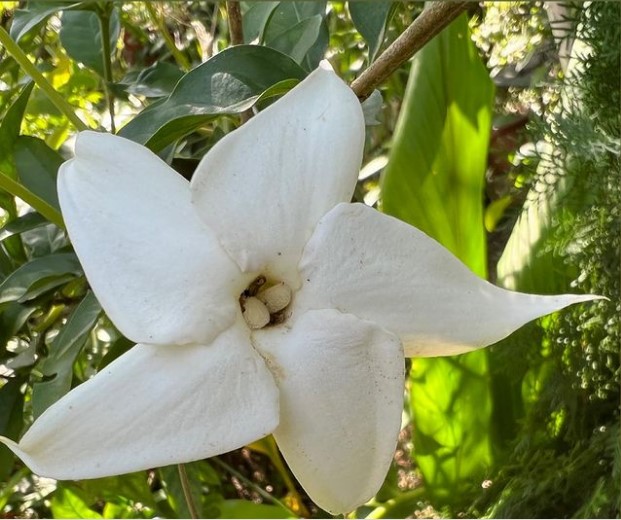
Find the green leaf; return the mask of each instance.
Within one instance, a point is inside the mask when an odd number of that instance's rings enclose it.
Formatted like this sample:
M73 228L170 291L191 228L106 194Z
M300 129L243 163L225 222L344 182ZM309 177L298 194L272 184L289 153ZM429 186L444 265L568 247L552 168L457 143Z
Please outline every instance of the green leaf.
M19 178L23 186L35 195L60 212L60 206L58 200L56 184L56 177L58 169L64 160L57 152L48 147L43 140L27 136L20 136L15 143L15 162Z
M277 505L261 504L257 504L247 500L224 500L216 506L220 509L220 518L239 518L243 519L266 518L298 518L285 509Z
M95 479L83 480L78 483L84 497L87 497L90 503L94 503L101 500L115 503L138 502L145 506L152 508L156 508L156 502L150 489L148 482L148 472L144 471L141 471L128 474Z
M34 307L30 307L14 302L10 302L0 306L0 358L6 354L6 345L10 338L14 336L24 325L28 319L36 309Z
M567 292L576 273L563 261L566 251L551 247L551 239L563 221L569 221L582 211L588 211L591 194L586 190L572 189L574 184L571 174L562 176L551 186L544 179L557 177L558 165L547 156L541 159L537 167L537 178L533 186L529 191L521 213L513 229L497 266L498 283L508 289L534 293L553 294Z
M78 355L85 344L102 311L99 303L93 293L89 292L71 314L67 321L51 344L48 356L39 368L44 375L54 378L33 384L33 393L32 398L33 414L35 418L41 415L46 409L69 391L71 387L73 372L73 365Z
M276 1L260 1L256 2L245 2L249 7L243 14L243 26L244 42L249 44L255 40L263 41L263 34L267 23L270 17L280 2Z
M78 6L80 3L72 2L58 2L42 1L38 2L30 1L25 9L17 9L14 14L10 30L10 35L16 43L31 30L46 20L53 14L62 10Z
M0 122L0 169L2 173L12 178L16 177L15 165L13 155L15 144L20 134L21 125L34 83L30 80L24 87L17 98L8 109L4 117Z
M295 59L308 71L315 69L323 58L328 44L329 34L324 20L326 11L326 0L314 2L302 1L303 2L281 1L270 14L262 34L262 42L266 45L277 49L293 57L302 54L301 60ZM308 21L318 16L320 17L320 21Z
M50 224L48 220L38 213L34 212L30 212L9 222L4 226L0 228L0 242L12 236Z
M183 72L175 65L165 62L156 62L151 66L141 71L134 82L126 88L127 92L136 95L141 95L147 97L161 97L170 95L178 81L183 77Z
M99 372L106 366L119 357L131 349L135 344L135 343L124 337L120 337L120 338L113 342L106 353L101 360L97 368Z
M93 518L103 518L100 514L90 508L76 490L70 488L63 485L59 485L56 490L52 498L50 506L53 516L53 518L60 519Z
M384 40L387 27L391 18L394 13L396 4L388 1L378 2L373 2L350 0L348 6L352 21L357 30L367 43L370 63L374 60Z
M70 57L92 69L103 77L104 75L102 38L99 17L96 12L88 11L64 11L62 17L62 23L60 33L60 41ZM110 18L110 42L111 52L113 52L120 34L120 21L118 10L114 9Z
M12 301L25 301L40 294L42 285L48 290L65 282L69 278L73 278L83 273L76 255L72 253L59 253L39 258L36 258L25 264L12 273L0 283L0 304Z
M301 64L308 52L314 44L318 37L323 20L322 16L318 14L300 21L271 40L267 41L266 45L288 55L298 63Z
M491 121L493 86L469 36L466 16L462 15L424 47L414 59L391 155L382 180L383 211L418 227L444 245L479 275L484 277L486 273L485 237L483 223L483 186ZM427 488L437 504L461 504L468 499L467 492L477 485L491 461L491 400L486 351L481 351L453 358L415 359L411 374L411 407L414 423L415 459L423 474Z
M118 132L123 136L145 145L157 152L174 141L198 128L218 115L239 113L249 108L258 100L261 93L276 83L289 79L304 79L305 73L295 61L279 52L269 48L249 45L241 45L228 48L183 76L170 96L149 106Z
M18 379L11 379L0 388L0 435L6 436L12 439L17 439L23 427L23 412L24 396L20 389L25 381ZM0 445L0 480L5 481L11 473L15 458L12 452L4 445Z

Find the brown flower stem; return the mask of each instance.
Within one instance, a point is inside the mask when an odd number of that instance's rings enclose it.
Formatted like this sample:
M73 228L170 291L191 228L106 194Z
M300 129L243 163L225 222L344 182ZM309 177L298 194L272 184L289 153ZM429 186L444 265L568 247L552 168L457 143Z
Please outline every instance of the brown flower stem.
M467 2L460 2L447 1L430 3L403 33L350 85L352 89L359 99L364 100L372 93L375 88L383 82L405 62L409 59L429 41L463 12L467 6Z
M226 8L228 20L230 41L231 45L240 45L244 43L242 16L239 1L231 0L226 1ZM249 120L253 115L252 109L248 109L240 114L242 124Z
M181 484L185 501L187 505L190 515L192 519L198 519L199 517L198 510L194 501L191 490L189 479L187 474L186 469L184 464L178 464L178 471Z

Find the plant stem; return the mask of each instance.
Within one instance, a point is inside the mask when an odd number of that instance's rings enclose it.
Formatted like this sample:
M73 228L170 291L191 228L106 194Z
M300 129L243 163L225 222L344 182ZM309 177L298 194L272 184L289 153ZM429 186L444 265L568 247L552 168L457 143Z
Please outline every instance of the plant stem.
M233 45L239 45L244 43L242 17L239 2L232 0L227 0L226 5L230 34L230 43Z
M179 476L184 496L190 515L192 519L198 519L199 517L198 510L194 501L191 490L190 484L186 470L184 464L178 464L178 468Z
M109 86L113 82L112 73L110 38L110 19L112 4L107 4L103 9L98 10L98 16L102 41L103 64L104 78L104 89L110 117L110 129L113 134L116 134L115 119L114 98Z
M179 67L186 72L191 69L191 64L184 54L177 48L175 43L170 34L162 17L158 16L150 1L146 1L144 4L151 20L158 29L163 39L166 46L171 53Z
M240 45L244 43L243 29L242 16L239 1L233 0L227 0L226 5L227 14L229 29L230 43L233 45ZM244 111L240 114L241 124L247 122L253 115L252 108Z
M28 58L22 50L12 39L3 27L0 26L0 42L11 56L33 80L37 86L41 89L60 112L62 112L78 131L88 130L89 128L77 115L73 107L59 94L42 74Z
M212 462L224 469L232 475L243 481L254 489L264 498L278 505L296 516L298 516L296 512L275 497L264 490L259 486L252 482L243 475L218 458L215 457L208 460Z
M0 189L4 190L12 195L20 198L32 207L48 220L60 228L65 229L64 221L59 211L48 203L30 191L17 181L11 178L5 173L0 170Z
M379 85L437 34L448 25L466 9L468 2L453 2L448 1L430 3L412 23L357 79L352 82L351 87L360 100L366 99L372 92Z

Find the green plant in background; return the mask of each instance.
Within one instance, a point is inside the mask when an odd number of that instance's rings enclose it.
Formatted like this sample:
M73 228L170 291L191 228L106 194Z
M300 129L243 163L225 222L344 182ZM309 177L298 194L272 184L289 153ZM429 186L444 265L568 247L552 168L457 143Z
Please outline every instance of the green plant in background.
M421 228L446 246L480 275L495 278L493 264L504 248L498 271L499 282L522 291L604 294L611 299L550 316L490 350L447 359L413 361L407 386L406 427L386 482L374 499L351 515L369 518L465 514L473 516L619 516L619 355L619 73L619 5L606 3L578 4L564 12L574 18L575 37L593 51L577 59L579 73L539 88L549 69L551 33L544 4L508 3L470 6L470 25L487 61L487 71L469 37L466 14L423 47L415 57L379 85L385 104L369 118L365 159L371 175L359 181L353 198L374 201L383 163L381 209ZM350 82L381 58L384 50L420 15L422 4L351 2L241 2L240 25L230 3L36 2L3 3L1 24L13 38L0 46L0 305L0 434L16 439L44 408L134 346L106 318L88 287L80 265L65 236L55 186L57 168L70 154L66 141L75 128L104 127L147 145L188 179L204 153L257 109L263 109L296 85L326 55L340 76ZM239 451L197 462L102 479L58 482L34 476L0 445L0 515L102 518L323 516L292 477L270 436ZM491 121L525 106L543 116L530 156L515 143L508 150L518 167L503 173L501 199L485 200L499 181L487 172ZM484 220L502 240L486 241ZM31 213L15 196L37 210Z

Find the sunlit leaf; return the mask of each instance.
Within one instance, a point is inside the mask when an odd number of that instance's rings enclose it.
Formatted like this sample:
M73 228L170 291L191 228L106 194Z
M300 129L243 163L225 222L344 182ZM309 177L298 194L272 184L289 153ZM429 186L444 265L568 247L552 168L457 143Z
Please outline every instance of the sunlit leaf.
M94 518L102 518L102 515L90 508L78 494L75 489L63 486L59 486L53 496L51 502L50 507L54 518L59 519Z
M382 197L384 211L418 227L443 244L480 276L486 276L485 238L483 224L483 186L491 121L493 86L468 34L467 21L464 14L421 50L414 58L402 112L389 162L384 172ZM411 407L414 424L415 459L422 472L429 492L443 503L459 503L467 498L465 491L475 485L491 462L490 416L492 406L487 369L487 352L481 351L454 358L414 359L411 373Z

